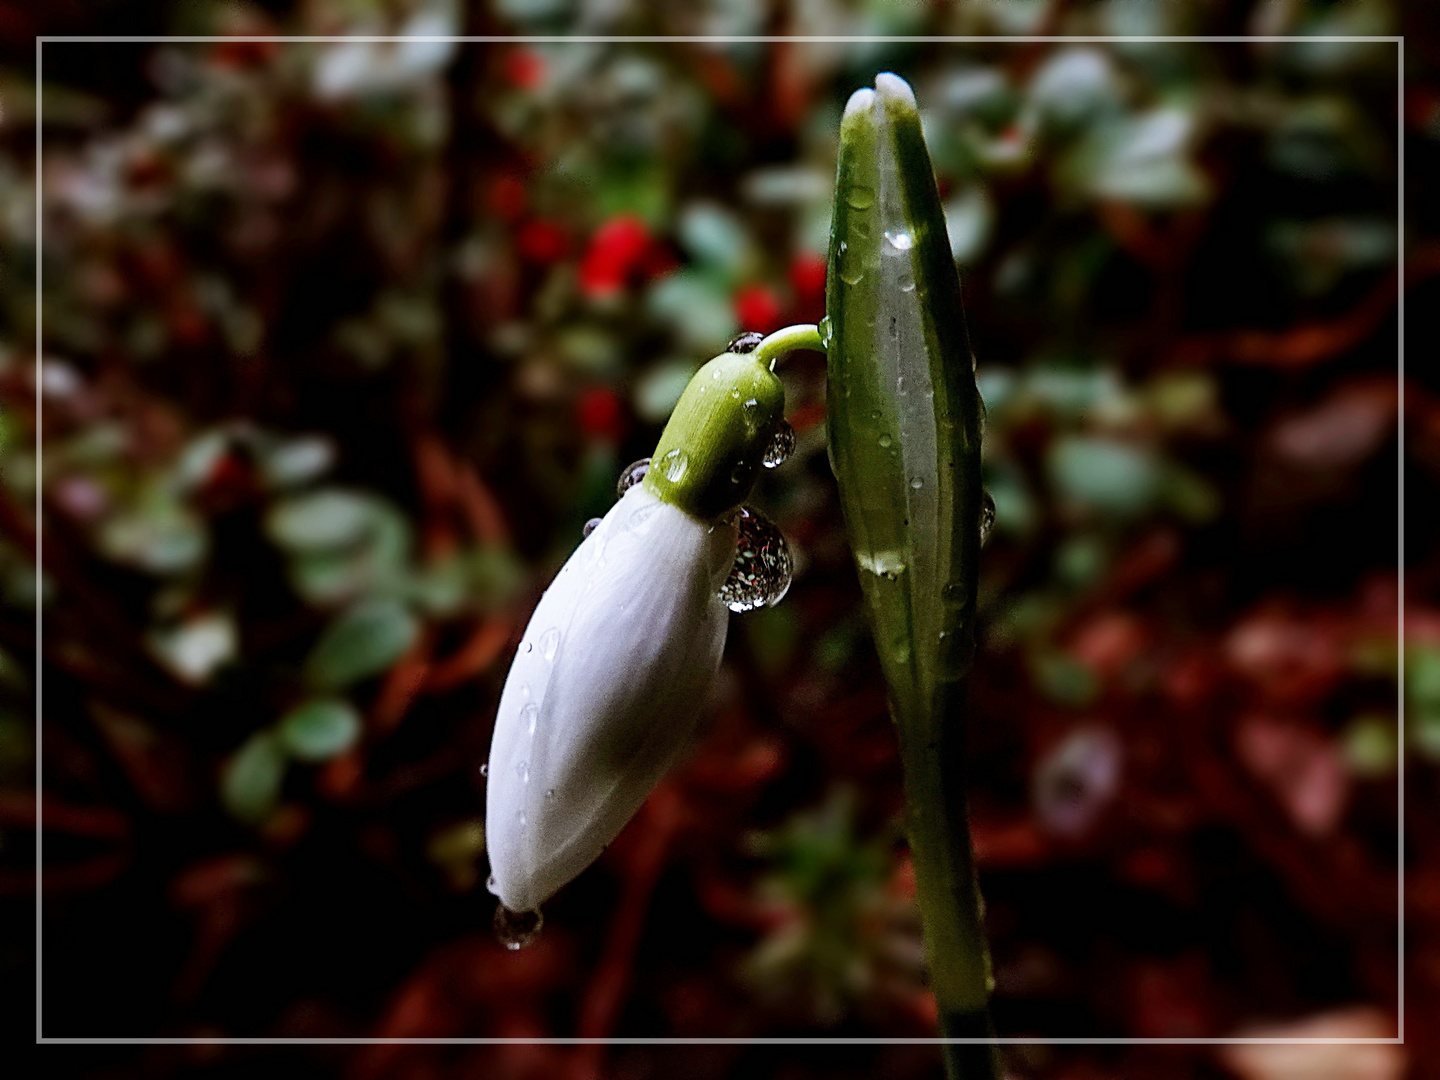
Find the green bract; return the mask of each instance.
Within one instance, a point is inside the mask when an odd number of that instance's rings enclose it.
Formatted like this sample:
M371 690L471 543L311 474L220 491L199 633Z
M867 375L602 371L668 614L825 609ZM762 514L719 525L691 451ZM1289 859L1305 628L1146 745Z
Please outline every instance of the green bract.
M783 416L784 392L779 378L770 370L768 359L758 351L753 353L724 353L712 359L692 378L664 430L643 483L660 499L702 519L713 519L739 506L750 492L762 466L763 455Z
M831 460L899 735L912 855L929 967L944 1035L988 1035L989 967L972 864L965 806L964 695L971 660L981 508L980 405L963 318L959 281L913 93L903 81L888 73L852 96L843 117L827 279L827 397ZM999 1066L987 1048L950 1048L950 1076L997 1076Z

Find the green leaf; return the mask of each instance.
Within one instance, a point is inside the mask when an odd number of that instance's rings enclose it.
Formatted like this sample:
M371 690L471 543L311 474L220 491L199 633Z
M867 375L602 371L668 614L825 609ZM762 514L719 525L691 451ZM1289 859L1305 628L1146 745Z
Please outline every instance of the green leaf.
M277 725L276 734L284 751L292 758L307 762L325 761L346 751L354 745L361 733L361 717L350 701L340 698L314 698L304 702L284 715Z
M267 818L278 803L286 765L286 757L275 734L269 731L260 731L250 736L227 762L222 773L220 785L220 799L230 814L243 823L255 825Z
M986 1030L989 969L964 809L963 752L964 681L973 655L981 506L981 405L964 324L959 280L913 93L897 76L880 75L874 91L857 91L844 111L827 274L827 318L820 337L827 346L827 401L830 448L843 513L899 733L907 806L907 821L932 983L947 1036ZM988 1048L947 1053L950 1076L998 1077L998 1063Z
M1046 462L1052 483L1063 494L1103 512L1121 515L1138 515L1150 509L1159 496L1162 471L1153 455L1132 445L1108 438L1077 436L1055 440L1050 449Z
M391 598L371 598L353 605L332 621L312 650L305 663L306 684L318 690L336 690L386 670L412 646L420 631L419 621L404 603Z
M944 218L914 104L907 91L895 99L874 98L874 106L848 109L844 117L827 285L828 343L828 413L832 461L875 637L897 712L926 713L946 685L964 677L971 656L980 506L980 402L961 313L962 301Z

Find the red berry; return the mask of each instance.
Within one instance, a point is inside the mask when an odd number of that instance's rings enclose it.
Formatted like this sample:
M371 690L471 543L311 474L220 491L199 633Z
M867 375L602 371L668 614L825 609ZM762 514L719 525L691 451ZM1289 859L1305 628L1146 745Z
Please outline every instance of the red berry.
M521 227L517 237L517 247L521 256L528 261L544 264L554 263L566 254L568 247L568 240L564 231L554 224L543 220L531 220Z
M507 54L505 62L505 73L510 82L519 89L532 89L543 80L545 73L544 61L538 54L529 49L517 48Z
M597 386L587 390L581 395L576 407L576 420L582 432L591 437L617 443L623 434L624 426L621 403L617 395L609 387Z
M750 330L767 333L779 328L783 308L778 299L768 287L761 285L751 285L740 289L733 298L734 312L742 330Z

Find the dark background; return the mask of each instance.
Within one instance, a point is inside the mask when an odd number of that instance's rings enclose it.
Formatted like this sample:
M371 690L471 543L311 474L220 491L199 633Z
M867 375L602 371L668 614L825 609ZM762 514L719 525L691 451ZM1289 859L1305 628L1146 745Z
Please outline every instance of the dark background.
M1440 257L1423 181L1440 150L1434 36L1388 3L989 3L965 6L705 5L661 15L637 5L503 2L467 9L401 3L0 5L0 229L3 497L0 501L0 902L9 920L0 961L16 1033L28 1039L33 962L36 592L43 603L44 1033L47 1037L928 1036L935 1031L903 838L895 743L824 450L823 363L798 354L782 370L799 451L759 487L754 503L788 534L798 573L782 605L736 618L701 742L598 863L551 901L537 945L507 954L490 937L480 771L509 657L530 609L627 463L648 453L689 374L738 331L819 319L838 118L848 93L893 69L916 87L950 224L987 411L986 478L998 515L982 568L980 651L971 691L974 830L996 973L994 1016L1002 1035L1053 1037L1392 1036L1396 1029L1397 756L1407 779L1407 1046L1264 1049L1013 1048L1012 1071L1027 1078L1440 1076L1440 856L1434 843L1440 751L1440 627L1431 514L1440 478L1440 414L1428 332ZM118 1077L328 1072L363 1077L939 1076L935 1048L381 1047L271 1056L253 1047L45 1050L55 1069ZM44 49L43 469L35 453L34 35L91 34L1390 34L1406 32L1407 85L1397 118L1396 45L1358 43L378 44L47 44ZM1397 572L1397 123L1406 134L1407 567ZM34 571L36 487L45 529L42 573Z

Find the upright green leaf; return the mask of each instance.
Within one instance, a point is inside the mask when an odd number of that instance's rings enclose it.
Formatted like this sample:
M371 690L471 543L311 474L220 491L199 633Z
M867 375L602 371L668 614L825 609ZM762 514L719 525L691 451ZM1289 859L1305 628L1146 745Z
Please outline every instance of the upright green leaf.
M952 1036L986 1034L989 968L970 853L964 795L963 683L971 665L981 507L980 402L962 313L959 281L913 93L896 75L880 75L875 88L852 95L843 119L827 282L828 421L833 469L899 734L905 777L908 825L930 970L945 1033ZM949 1055L952 1076L996 1074L989 1051Z

